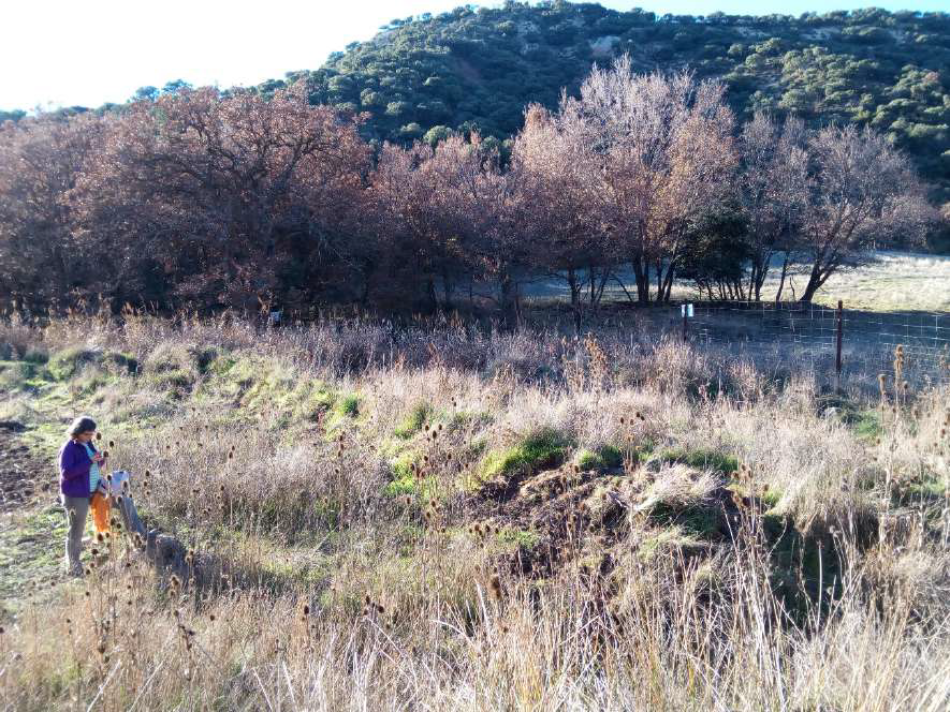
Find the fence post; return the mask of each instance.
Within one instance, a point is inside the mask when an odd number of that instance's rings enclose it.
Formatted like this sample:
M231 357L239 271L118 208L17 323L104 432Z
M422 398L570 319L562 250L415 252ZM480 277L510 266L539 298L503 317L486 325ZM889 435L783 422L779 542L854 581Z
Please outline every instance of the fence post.
M686 342L688 341L688 327L687 306L685 303L681 305L682 318L683 322L683 341Z
M836 360L835 364L836 374L836 387L840 389L840 378L842 370L842 351L843 329L843 301L839 299L836 314Z

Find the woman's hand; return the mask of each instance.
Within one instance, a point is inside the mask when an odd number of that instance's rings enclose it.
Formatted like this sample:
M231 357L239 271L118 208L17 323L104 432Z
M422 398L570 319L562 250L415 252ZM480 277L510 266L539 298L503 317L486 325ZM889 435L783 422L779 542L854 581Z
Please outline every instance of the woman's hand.
M92 457L92 459L95 463L100 464L104 463L105 458L100 452L95 452Z

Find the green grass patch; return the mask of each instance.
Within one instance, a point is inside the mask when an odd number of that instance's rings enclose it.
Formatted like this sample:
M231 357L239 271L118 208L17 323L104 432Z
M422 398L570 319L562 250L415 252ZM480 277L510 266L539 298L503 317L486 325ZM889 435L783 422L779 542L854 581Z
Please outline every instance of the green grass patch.
M657 502L649 511L650 516L659 523L666 525L675 525L684 533L691 538L704 540L717 538L721 533L724 522L723 512L716 506L705 506L701 504L690 505L683 507L676 507L664 502Z
M398 437L404 439L409 439L418 432L421 431L433 414L432 408L428 403L422 402L414 406L410 411L396 427L394 433Z
M426 500L442 498L442 493L438 483L434 477L419 477L419 454L411 450L404 450L391 461L392 479L385 487L384 494L393 497L408 495Z
M501 530L497 535L498 542L506 548L521 548L529 551L536 547L540 541L540 537L537 532L530 530L514 528L509 527Z
M554 466L563 461L566 449L571 443L555 430L545 429L528 437L519 444L507 449L490 451L485 457L480 468L480 475L483 481L500 477L509 478L520 475L527 475L546 467Z
M884 433L879 411L873 409L861 408L853 401L841 395L833 394L827 394L818 398L817 402L818 412L827 417L834 418L851 429L858 438L872 441Z
M39 365L43 365L49 362L49 354L45 349L36 347L30 347L24 355L22 360L25 362Z
M98 363L101 356L100 352L90 349L79 347L71 347L55 353L48 363L48 369L53 378L62 381L70 378L86 365Z
M276 359L224 352L219 352L204 368L206 377L197 391L197 397L213 401L223 399L230 401L236 413L252 418L268 413L274 415L271 424L278 429L292 428L299 425L312 425L324 414L334 410L338 401L337 396L324 381L301 373L293 367ZM337 417L334 411L330 417Z
M336 431L342 428L355 419L360 415L360 406L361 400L359 396L355 394L350 394L336 398L328 416L325 421L325 427L328 434Z
M699 470L708 470L722 474L727 474L738 470L739 466L738 459L734 456L714 450L704 449L687 450L682 448L674 448L663 451L660 457L661 461L672 464L677 463L682 463Z
M8 611L19 605L19 598L33 585L48 583L62 579L64 544L67 525L65 513L59 504L44 507L33 511L15 513L9 526L0 531L0 599L4 610ZM92 520L90 515L86 530L91 532ZM87 556L90 547L85 547Z
M856 413L851 421L847 423L853 430L856 436L864 440L873 441L883 434L883 428L881 422L880 413L874 410L863 410Z
M623 463L623 454L619 448L611 445L605 445L593 450L585 448L578 451L574 459L575 464L582 470L603 471L620 467Z
M676 525L672 525L642 540L637 550L637 556L641 561L648 562L654 561L661 556L666 555L671 551L681 551L697 545L696 539L681 527Z
M356 418L360 413L360 397L354 394L350 394L341 398L338 402L335 408L335 412L341 417Z

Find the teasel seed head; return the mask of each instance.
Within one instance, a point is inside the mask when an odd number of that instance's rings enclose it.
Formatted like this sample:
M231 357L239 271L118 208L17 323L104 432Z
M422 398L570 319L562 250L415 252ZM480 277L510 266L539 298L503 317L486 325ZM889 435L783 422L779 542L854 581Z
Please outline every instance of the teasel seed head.
M490 579L490 588L493 596L497 599L501 599L501 590L502 590L500 577L497 573L493 573Z

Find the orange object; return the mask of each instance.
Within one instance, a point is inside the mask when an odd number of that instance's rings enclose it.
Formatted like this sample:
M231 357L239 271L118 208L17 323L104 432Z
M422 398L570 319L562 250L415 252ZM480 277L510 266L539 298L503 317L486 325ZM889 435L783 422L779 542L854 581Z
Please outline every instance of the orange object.
M98 491L91 496L90 506L92 510L94 522L97 533L105 533L110 531L110 519L109 515L110 511L110 502L109 497Z

